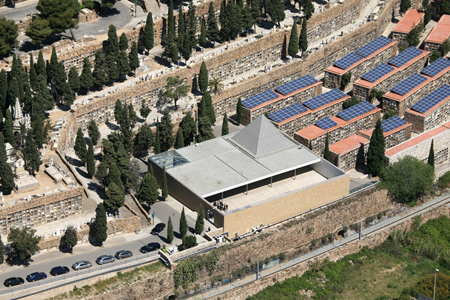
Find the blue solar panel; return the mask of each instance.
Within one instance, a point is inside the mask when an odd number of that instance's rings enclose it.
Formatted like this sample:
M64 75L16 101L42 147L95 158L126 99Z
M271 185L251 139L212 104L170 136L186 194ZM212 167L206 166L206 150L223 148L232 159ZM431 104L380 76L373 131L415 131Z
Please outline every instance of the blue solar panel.
M298 90L299 90L319 81L309 75L305 76L301 77L294 80L278 87L275 89L283 95L286 95Z
M291 105L280 110L270 114L269 118L273 120L274 122L279 123L294 116L304 112L308 109L299 103L294 103L296 104Z
M384 36L379 36L379 37L362 47L356 51L355 52L360 55L364 57L367 57L379 50L387 45L392 42L392 39L388 38Z
M407 124L407 122L396 115L382 122L382 127L384 132L389 132L397 128L406 124Z
M361 78L373 83L374 82L381 78L390 72L394 70L394 68L384 63L383 63L362 76Z
M450 61L442 57L441 57L435 61L423 69L422 69L421 73L425 74L432 77L436 76L439 73L443 70L450 66Z
M391 91L403 96L404 95L427 80L427 78L419 74L415 73L391 89Z
M363 59L363 57L353 52L352 52L340 59L334 63L334 66L338 67L344 70L348 68L357 62Z
M363 114L371 111L377 108L370 103L366 101L364 101L344 110L338 113L337 115L346 121L352 120L353 119Z
M324 117L326 118L319 119L319 120L315 122L315 126L316 125L325 130L326 130L337 125L337 123L333 120L328 117Z
M346 94L342 92L342 91L338 89L335 89L330 91L313 98L302 103L306 106L313 110L323 106L334 101L342 98L346 96Z
M413 109L421 113L425 113L433 107L445 99L450 96L450 85L446 84L445 84L427 96L422 99L411 107Z
M401 67L402 66L414 58L418 56L422 53L422 51L412 46L411 46L393 58L388 61L391 64L397 67Z
M272 90L268 90L250 97L242 101L243 106L247 107L248 108L252 108L271 100L272 100L280 96Z

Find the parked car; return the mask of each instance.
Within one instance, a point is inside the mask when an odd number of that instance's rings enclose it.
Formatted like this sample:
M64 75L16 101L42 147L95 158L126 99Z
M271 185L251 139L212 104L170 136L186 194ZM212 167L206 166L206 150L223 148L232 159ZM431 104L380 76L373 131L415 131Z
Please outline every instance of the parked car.
M165 224L163 223L158 223L153 229L150 234L157 235L165 229Z
M115 261L115 260L114 256L110 255L103 255L101 256L96 259L96 263L100 265L102 265L106 263L110 263Z
M46 279L47 277L47 275L43 272L35 272L30 274L26 277L26 280L29 282L31 282Z
M65 266L58 266L53 268L52 268L50 272L51 275L54 276L65 274L70 272L69 268Z
M122 250L118 251L115 255L115 256L117 259L121 259L131 257L133 256L133 253L131 251L125 250Z
M88 261L79 261L75 263L72 266L73 269L75 270L79 270L92 267L92 263Z
M140 252L142 253L146 253L151 252L157 250L161 248L161 245L158 243L150 243L140 248Z
M9 278L4 281L4 285L7 287L9 287L23 284L24 282L23 278L19 277L13 277Z

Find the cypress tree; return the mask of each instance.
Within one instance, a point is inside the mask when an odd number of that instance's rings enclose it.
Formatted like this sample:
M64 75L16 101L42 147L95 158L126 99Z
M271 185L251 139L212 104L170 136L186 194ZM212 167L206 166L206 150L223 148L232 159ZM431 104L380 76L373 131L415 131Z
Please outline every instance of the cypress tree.
M0 105L3 110L5 110L6 109L7 101L8 83L7 78L7 74L5 70L6 69L1 69L0 74Z
M184 147L184 140L183 131L181 127L179 127L177 134L175 145L174 144L175 149L179 149Z
M288 50L288 54L293 57L298 53L299 47L299 40L297 30L297 24L295 20L294 21L291 31L291 34L289 40Z
M175 36L175 22L173 8L173 0L169 0L168 11L168 30L167 35L173 37Z
M36 68L34 64L34 61L32 53L30 51L30 69L29 74L30 84L33 90L35 89L37 82L37 77Z
M204 19L202 19L201 22L201 33L199 39L199 45L203 47L206 45L206 28Z
M125 201L125 197L123 188L120 182L120 186L114 182L110 182L106 191L105 195L105 199L104 203L108 209L113 210L117 209L123 206Z
M428 164L432 166L434 170L435 166L435 161L434 144L434 140L433 138L431 145L428 158Z
M209 92L210 91L205 91L203 96L202 99L203 100L206 108L206 114L209 119L211 124L214 124L216 120L214 108L212 104L212 100L211 95Z
M14 175L10 166L7 162L7 156L5 144L4 139L2 134L0 132L0 171L1 181L2 187L4 192L8 194L13 190L15 186L14 181Z
M31 124L33 135L34 140L38 148L41 148L45 138L44 122L44 118L43 116L39 116L41 117L34 118Z
M221 134L222 136L227 135L229 134L228 121L227 115L225 112L222 125L222 134Z
M119 50L122 51L126 51L128 48L128 40L125 34L126 33L122 33L120 37L119 44Z
M195 121L191 115L191 113L188 113L182 120L179 127L183 128L184 143L184 147L190 145L194 140L195 134L196 136L197 125Z
M170 215L168 221L167 237L168 243L171 244L174 238L173 226Z
M197 234L201 234L203 232L204 228L204 214L203 209L204 208L200 207L200 210L197 216L195 227L195 230Z
M144 46L147 51L151 50L154 46L154 38L153 21L152 14L150 11L147 16L146 24L143 37L143 42Z
M93 145L92 138L89 142L89 145L87 153L87 170L89 175L93 178L95 174L95 162Z
M78 128L77 133L76 139L75 143L74 148L75 153L79 159L80 159L83 164L83 166L86 162L86 143L84 137L84 135L81 128Z
M88 126L88 135L93 144L97 144L101 134L100 133L97 125L95 121L95 120L92 119L89 123Z
M129 64L130 68L136 76L136 70L139 66L139 61L137 43L135 42L133 42L131 48L131 50L128 57L129 59Z
M188 226L185 214L184 207L183 207L180 219L180 226L179 231L181 239L185 237L187 233L188 227Z
M208 16L206 30L206 35L208 39L212 42L215 42L219 40L219 30L213 4L211 1L208 12Z
M1 239L0 237L0 264L3 264L5 259L5 248L4 244Z
M20 86L18 78L14 77L13 76L9 84L8 94L7 99L8 97L7 103L5 108L9 107L10 106L14 106L17 97L20 101L21 99L21 93L19 87Z
M29 85L28 81L25 81L23 87L24 85L24 92L22 100L23 108L26 111L31 111L31 105L33 96L30 88L30 83Z
M312 144L310 140L309 145L309 149L312 150L313 150Z
M24 162L25 162L25 169L32 175L33 175L38 171L41 164L40 155L38 149L35 144L34 142L33 135L30 131L28 131L25 143L24 149L22 150Z
M128 58L128 57L125 51L121 51L119 52L118 63L118 68L121 79L124 80L127 74L130 73L131 70L130 65Z
M148 173L152 174L153 176L153 170L152 165L149 161L148 159L147 163L148 169Z
M300 31L299 42L299 48L302 52L302 56L305 50L306 51L308 47L307 34L307 23L306 19L303 19L301 33Z
M159 137L160 141L161 151L166 151L170 149L173 145L175 141L175 137L173 133L173 126L169 112L170 111L166 108L163 112L163 116L161 120L161 122L158 127Z
M105 240L106 242L107 236L107 221L106 212L104 208L104 204L103 203L99 203L95 211L95 220L91 228L92 230L91 234L100 245L102 245Z
M161 152L160 141L160 134L158 129L156 129L156 133L154 149L154 154L159 154Z
M109 166L108 179L108 187L111 183L115 183L119 186L122 186L121 175L121 173L115 161L112 161Z
M384 166L385 150L385 140L382 127L381 119L379 119L376 125L371 137L367 155L367 165L369 173L374 176L378 176L381 172Z
M237 103L236 110L236 121L238 125L240 125L242 121L242 103L241 98L239 98Z
M83 65L82 72L79 78L81 88L87 91L88 90L94 85L94 79L92 75L91 68L92 68L89 60L86 56L83 61Z
M244 8L244 4L243 0L236 0L236 5L242 10Z
M329 161L330 161L330 157L329 142L329 137L328 132L326 136L326 137L324 153L324 158Z
M117 64L117 60L118 58L112 54L110 54L106 56L107 75L109 80L112 81L113 81L118 79L120 74L119 69Z
M208 71L205 62L203 61L201 65L200 71L199 74L198 85L201 91L204 93L207 91L208 85Z
M188 35L189 45L189 49L190 53L192 53L192 49L197 45L197 40L196 36L197 28L197 21L196 6L191 2L193 1L189 2L188 11L188 20L186 28Z
M77 93L79 91L80 87L80 83L78 73L75 67L71 67L69 71L68 78L68 84L70 89L73 93Z
M38 56L37 66L36 69L38 77L40 75L42 75L44 78L45 82L47 82L47 74L45 62L43 56L42 52L40 49Z
M66 82L67 79L65 70L63 62L61 62L56 64L56 67L53 79L52 79L55 84L55 87L59 95L63 95L67 87Z
M168 187L166 173L165 166L163 166L163 172L161 184L161 195L164 200L166 200L168 196Z
M95 174L95 178L99 181L100 185L104 188L106 187L107 179L107 175L108 164L106 160L102 160L98 167L96 172Z
M215 138L214 137L214 136L210 121L210 120L208 117L204 116L199 118L199 126L198 124L199 132L197 138L198 141L201 142Z
M3 130L4 140L12 145L14 145L14 139L13 126L13 122L10 110L8 108L6 111L5 121L4 123Z
M58 70L58 60L55 47L52 47L52 51L49 68L50 79L54 84L56 81Z
M159 196L158 186L157 182L155 178L151 172L148 172L145 176L143 181L139 195L141 201L143 201L146 203L150 206L152 206L157 200ZM148 165L151 166L151 164Z
M106 51L107 56L112 56L113 60L117 59L119 52L119 44L116 27L115 26L111 24L108 29L108 35Z
M100 50L99 50L95 53L94 68L94 69L92 73L93 83L95 86L100 88L105 84L108 82L108 66L107 66L105 54Z

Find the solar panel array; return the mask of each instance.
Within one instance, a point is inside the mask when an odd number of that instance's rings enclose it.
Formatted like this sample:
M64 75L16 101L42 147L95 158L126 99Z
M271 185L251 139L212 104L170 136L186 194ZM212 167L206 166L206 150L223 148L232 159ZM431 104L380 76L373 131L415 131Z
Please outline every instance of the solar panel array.
M393 58L388 61L391 64L397 67L401 67L402 66L414 58L418 56L422 53L422 51L412 46L411 46Z
M340 90L338 89L334 89L330 91L313 98L302 103L304 105L313 110L323 106L334 101L342 98L346 96L346 94Z
M352 52L340 59L334 63L334 66L338 67L344 70L348 68L357 62L363 59L363 57L353 52Z
M360 55L364 57L367 57L379 50L387 45L392 42L392 39L388 38L384 36L379 36L379 37L362 47L356 51L355 52Z
M244 106L250 109L252 108L279 97L279 95L273 91L271 90L267 90L265 91L250 97L242 101L243 106Z
M427 80L427 78L419 74L415 73L391 89L391 91L403 96L404 95L422 83Z
M425 113L433 107L448 97L450 97L450 85L446 84L445 84L427 96L422 99L411 107L413 109L421 113Z
M381 78L390 72L394 70L394 68L384 63L383 63L362 76L361 78L373 83L374 82Z
M346 121L349 121L361 115L371 111L375 109L375 105L374 107L370 102L364 101L344 110L338 113L337 116L338 116Z
M317 80L310 75L306 75L306 76L301 77L280 86L275 89L283 95L286 95L298 90L299 90L312 84L317 82L319 80Z
M335 121L328 117L324 117L326 118L319 119L319 120L315 122L315 124L324 130L326 130L337 125L337 123Z
M443 70L450 66L450 61L442 57L441 57L435 61L423 69L422 69L421 73L425 74L432 77L436 76L439 73Z
M382 122L382 127L384 132L389 132L393 130L406 124L407 124L407 122L396 115Z
M279 123L285 120L304 112L308 109L299 103L293 103L295 104L286 107L269 115L269 118L273 120L274 122Z

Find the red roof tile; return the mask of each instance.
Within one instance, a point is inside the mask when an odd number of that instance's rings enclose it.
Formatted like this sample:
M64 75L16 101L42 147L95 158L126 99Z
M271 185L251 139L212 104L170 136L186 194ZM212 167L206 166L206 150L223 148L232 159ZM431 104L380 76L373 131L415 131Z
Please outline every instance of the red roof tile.
M417 26L424 16L424 13L419 11L415 9L410 8L404 15L397 25L395 27L392 32L408 33L416 26Z
M437 24L432 30L429 34L425 41L426 42L441 44L447 39L449 38L450 34L450 15L442 15L442 16Z
M366 144L370 142L369 140L361 136L355 134L330 146L329 148L330 152L332 152L338 154L342 154L356 149L360 147L361 143Z

